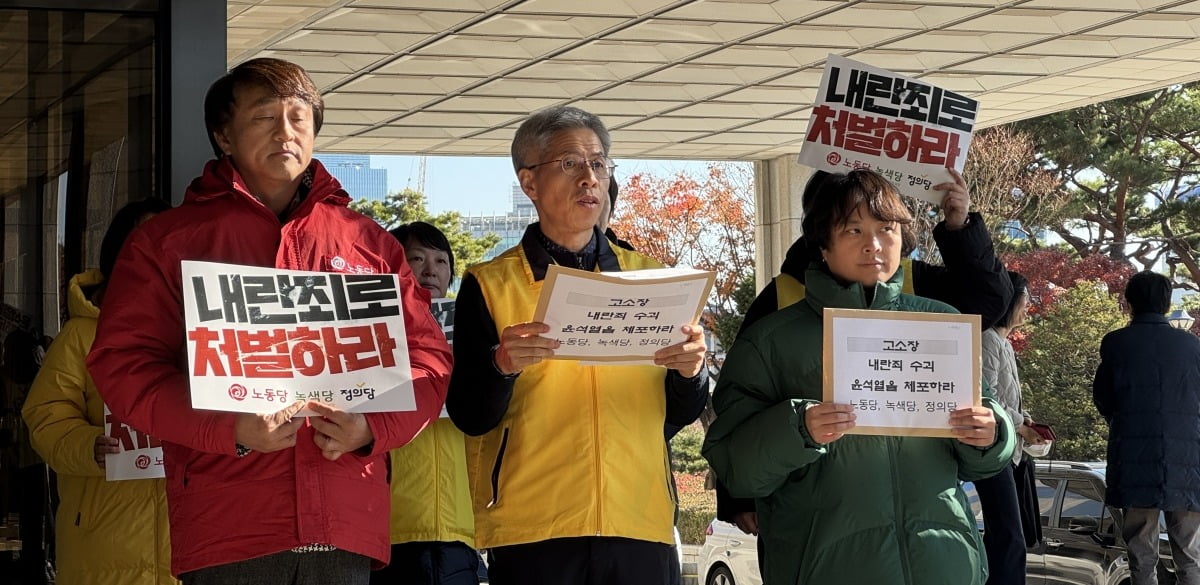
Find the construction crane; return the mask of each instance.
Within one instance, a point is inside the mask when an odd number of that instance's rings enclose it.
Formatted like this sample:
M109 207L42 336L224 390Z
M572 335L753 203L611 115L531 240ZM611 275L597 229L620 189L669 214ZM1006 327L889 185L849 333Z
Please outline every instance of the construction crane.
M425 193L427 163L427 156L419 156L416 161L418 166L416 180L414 185L413 179L411 173L405 189L411 189L423 193Z
M417 181L416 190L422 193L425 193L426 178L427 160L427 156L420 156L419 159L418 176Z

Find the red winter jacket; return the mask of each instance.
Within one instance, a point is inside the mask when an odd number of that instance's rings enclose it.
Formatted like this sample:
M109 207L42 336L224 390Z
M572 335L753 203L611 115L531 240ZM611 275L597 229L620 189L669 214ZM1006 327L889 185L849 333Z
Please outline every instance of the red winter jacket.
M251 194L227 158L207 163L204 174L192 182L182 206L163 213L134 231L121 252L105 295L98 333L86 363L100 393L115 415L163 440L172 545L172 570L175 575L284 551L300 545L319 543L371 557L380 565L389 559L389 495L386 467L387 452L407 443L438 414L444 401L452 360L450 350L430 311L428 293L416 284L398 242L371 220L347 208L349 197L318 161L312 161L313 186L284 224ZM301 427L294 449L235 456L235 414L194 409L190 406L181 285L181 261L190 259L304 270L366 270L400 273L405 323L417 408L415 412L366 414L375 441L370 455L346 454L333 463L324 459L314 443L312 426Z

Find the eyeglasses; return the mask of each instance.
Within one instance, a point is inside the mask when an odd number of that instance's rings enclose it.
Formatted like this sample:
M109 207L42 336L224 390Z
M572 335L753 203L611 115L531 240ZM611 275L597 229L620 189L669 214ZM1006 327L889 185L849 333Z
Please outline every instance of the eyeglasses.
M579 156L572 155L561 158L526 166L525 169L533 169L540 166L557 162L560 163L562 172L572 178L580 177L588 168L599 179L610 178L617 165L608 157L593 160L589 160Z

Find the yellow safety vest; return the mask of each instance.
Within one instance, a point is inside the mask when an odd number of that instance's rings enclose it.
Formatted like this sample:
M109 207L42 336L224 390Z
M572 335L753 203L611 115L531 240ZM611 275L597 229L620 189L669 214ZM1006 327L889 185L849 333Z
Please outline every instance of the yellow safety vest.
M663 433L665 414L665 369L657 366L616 366L586 365L574 360L546 360L524 369L516 381L508 410L496 428L481 437L467 437L467 460L476 521L476 544L480 549L569 537L608 536L672 544L674 504L670 468ZM519 244L491 261L472 268L498 332L511 325L531 321L543 283L537 280ZM660 267L659 263L637 253L613 247L622 270Z
M389 453L391 464L391 508L390 537L393 544L413 542L460 542L474 546L474 522L466 463L465 435L448 419L437 419L408 444Z

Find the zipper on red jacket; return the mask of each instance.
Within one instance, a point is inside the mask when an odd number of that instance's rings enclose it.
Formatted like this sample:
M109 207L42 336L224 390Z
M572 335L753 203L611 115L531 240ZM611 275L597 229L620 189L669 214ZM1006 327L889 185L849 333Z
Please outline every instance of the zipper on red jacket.
M591 382L591 390L593 405L593 415L592 419L594 439L594 455L596 479L596 511L597 525L596 536L602 536L603 520L602 461L601 456L600 431L600 410L595 367L589 367Z

